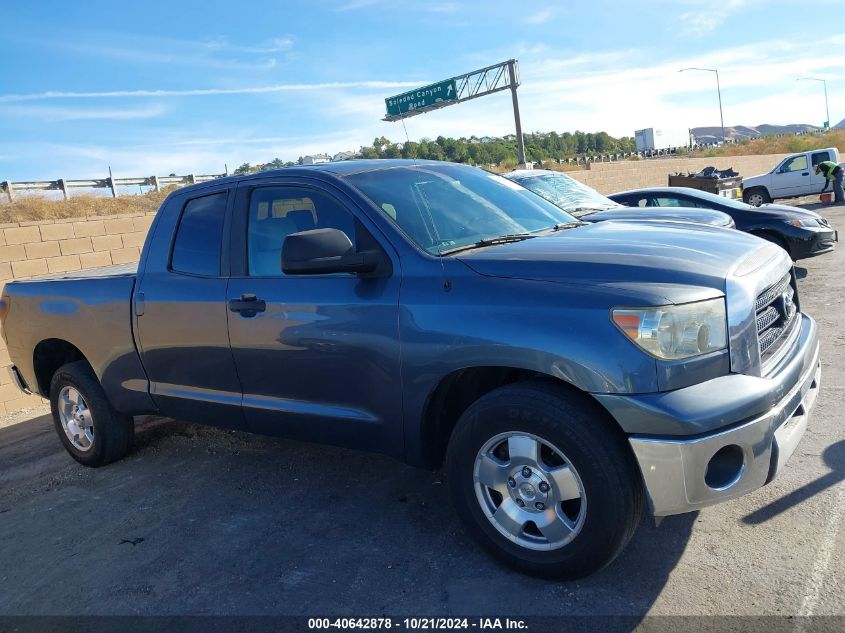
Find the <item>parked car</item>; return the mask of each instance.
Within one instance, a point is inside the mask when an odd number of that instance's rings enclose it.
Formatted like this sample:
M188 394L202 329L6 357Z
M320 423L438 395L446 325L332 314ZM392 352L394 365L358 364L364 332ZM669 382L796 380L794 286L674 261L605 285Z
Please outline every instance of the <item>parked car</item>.
M754 207L745 203L695 189L676 187L665 187L630 190L609 195L612 200L633 208L641 208L650 213L653 208L696 207L721 211L731 216L739 230L751 233L776 244L785 249L794 261L823 254L834 250L839 235L824 217L813 211L786 205L766 204L760 207Z
M814 169L816 165L824 161L841 162L837 148L832 148L810 151L793 154L785 158L767 174L748 177L742 179L743 201L754 206L759 206L777 199L790 198L820 193L825 183L823 174L816 174Z
M154 413L202 423L380 452L414 465L444 468L456 510L482 546L518 569L541 575L573 578L589 574L613 560L631 539L647 503L655 517L691 511L748 493L771 481L787 462L804 433L820 385L817 324L801 311L791 262L783 250L744 233L689 223L623 222L584 223L512 182L474 167L429 161L377 160L332 163L217 179L171 192L154 219L139 264L7 283L0 301L0 315L17 385L49 398L56 430L66 450L81 464L98 467L126 456L132 448L134 415ZM361 499L376 508L386 499ZM323 490L313 503L331 502Z
M517 170L503 175L566 211L581 221L594 222L609 220L652 220L692 222L729 228L735 227L732 217L718 211L712 211L690 207L650 208L647 212L632 210L600 194L588 186L561 172L539 169L537 170Z

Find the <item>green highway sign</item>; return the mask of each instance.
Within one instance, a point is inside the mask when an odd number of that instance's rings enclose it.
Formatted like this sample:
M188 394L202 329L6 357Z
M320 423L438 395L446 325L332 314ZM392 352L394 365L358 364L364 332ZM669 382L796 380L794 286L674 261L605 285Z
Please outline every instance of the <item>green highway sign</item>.
M436 104L440 102L453 102L458 101L455 78L446 80L391 97L385 99L387 116L398 116L410 111L422 109Z
M829 121L824 121L823 125L823 129L829 129L830 126Z

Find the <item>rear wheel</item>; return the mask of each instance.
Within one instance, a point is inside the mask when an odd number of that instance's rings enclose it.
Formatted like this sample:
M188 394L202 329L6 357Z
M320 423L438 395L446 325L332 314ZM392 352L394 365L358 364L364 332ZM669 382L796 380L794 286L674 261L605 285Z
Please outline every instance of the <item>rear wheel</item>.
M609 564L625 547L638 525L644 505L640 475L623 434L587 399L543 383L528 383L501 387L475 402L459 420L449 444L446 467L453 504L475 538L492 553L520 571L540 576L571 579L586 576Z
M134 435L134 422L132 417L118 413L111 407L95 374L87 362L80 361L63 365L52 377L50 392L50 402L55 426L63 445L74 459L86 466L95 467L104 465L122 458L130 451Z
M758 207L764 204L769 204L772 200L767 190L762 187L755 187L743 192L743 198L744 202L752 206Z

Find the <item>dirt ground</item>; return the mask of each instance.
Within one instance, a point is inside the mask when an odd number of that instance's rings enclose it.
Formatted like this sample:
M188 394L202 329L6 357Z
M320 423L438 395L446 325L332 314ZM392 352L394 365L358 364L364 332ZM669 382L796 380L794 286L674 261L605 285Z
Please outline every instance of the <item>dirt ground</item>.
M842 425L845 408L845 245L830 254L798 263L801 307L819 322L822 344L822 388L807 433L786 469L774 483L741 499L696 513L666 518L658 528L645 520L630 546L616 562L598 574L579 582L557 583L525 577L500 566L478 548L453 515L439 474L412 468L380 456L200 427L172 420L151 418L139 421L135 451L124 461L94 471L78 465L61 449L46 408L23 412L0 423L0 614L107 615L157 614L422 615L469 614L497 616L614 614L640 617L647 614L806 615L845 615L845 430ZM824 211L834 225L845 228L845 206Z

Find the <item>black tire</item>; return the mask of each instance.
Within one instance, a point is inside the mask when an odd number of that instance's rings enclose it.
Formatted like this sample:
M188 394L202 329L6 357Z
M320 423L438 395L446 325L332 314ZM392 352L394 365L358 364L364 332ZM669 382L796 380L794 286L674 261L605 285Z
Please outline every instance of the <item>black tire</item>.
M548 578L575 579L594 573L610 563L623 551L638 527L644 507L644 495L641 476L624 434L598 405L586 397L553 384L526 382L501 387L480 398L460 418L450 440L446 461L446 473L453 503L472 534L484 548L512 567L524 573ZM580 530L570 542L556 549L540 550L522 546L502 534L488 518L476 493L474 478L475 461L480 451L493 437L508 432L528 433L559 448L576 472L583 486L585 509Z
M50 393L50 401L54 424L60 439L65 448L76 461L88 467L99 467L123 458L131 449L134 437L134 419L130 416L121 414L113 409L90 365L85 360L64 365L58 369L51 380ZM93 440L87 450L82 450L72 442L65 431L60 414L60 394L68 386L79 392L86 404L93 422Z
M759 204L753 204L752 200L756 198L758 194L760 198L760 204L767 204L773 201L767 189L763 187L753 187L743 192L743 201L747 204L752 204L752 206L759 206Z

